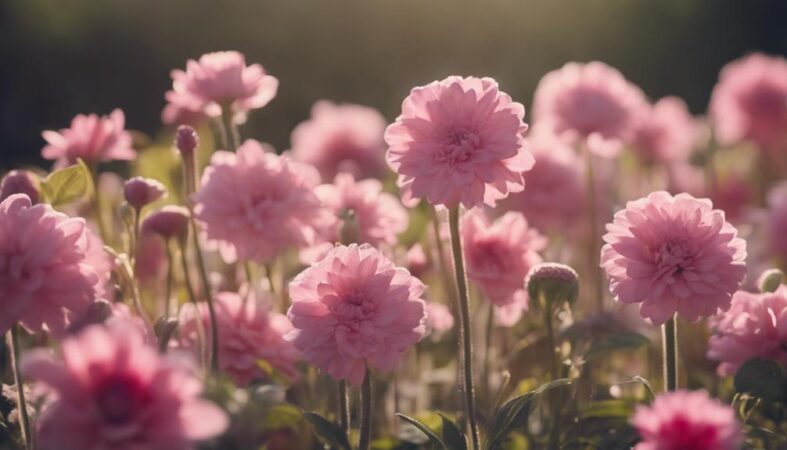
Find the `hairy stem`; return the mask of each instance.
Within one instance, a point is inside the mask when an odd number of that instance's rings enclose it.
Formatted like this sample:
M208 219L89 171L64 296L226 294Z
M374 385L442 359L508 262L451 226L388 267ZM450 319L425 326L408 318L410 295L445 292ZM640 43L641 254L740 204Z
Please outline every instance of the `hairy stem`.
M211 372L218 373L218 354L219 350L218 333L218 328L212 292L206 266L199 241L197 225L192 212L190 221L192 230L192 237L197 263L198 270L202 283L203 291L209 311L211 335L211 349L209 358Z
M585 155L587 159L587 177L588 209L588 213L590 224L590 242L589 269L593 275L594 283L593 287L599 312L603 311L604 307L604 300L602 274L599 264L600 247L599 236L597 195L596 194L596 184L593 163L593 154L586 150Z
M346 380L340 380L338 383L338 420L341 429L349 436L350 426L350 411L347 384Z
M361 390L361 412L359 446L359 450L368 450L371 439L372 411L372 399L371 378L371 374L367 367Z
M233 114L231 105L226 105L222 107L222 113L220 122L222 142L224 145L224 149L231 152L235 152L239 144L239 134L236 126L233 120Z
M9 350L9 358L12 370L17 393L17 406L20 428L20 432L25 450L33 450L33 446L29 413L28 413L24 390L24 385L19 362L20 349L18 332L18 328L15 324L7 333L6 337Z
M189 300L192 304L194 308L195 318L198 338L198 345L201 354L199 359L207 368L208 361L204 326L200 316L199 305L196 296L189 274L189 268L187 256L187 245L184 239L180 243L180 250L184 282Z
M552 380L560 379L559 366L556 350L556 342L552 319L552 302L548 302L540 301L544 307L544 321L549 348L550 374ZM557 449L559 440L560 404L562 403L558 391L552 391L550 395L552 402L552 417L549 438L548 449Z
M676 317L674 316L662 325L663 363L664 387L665 391L673 391L677 389L678 381L678 361L677 330Z

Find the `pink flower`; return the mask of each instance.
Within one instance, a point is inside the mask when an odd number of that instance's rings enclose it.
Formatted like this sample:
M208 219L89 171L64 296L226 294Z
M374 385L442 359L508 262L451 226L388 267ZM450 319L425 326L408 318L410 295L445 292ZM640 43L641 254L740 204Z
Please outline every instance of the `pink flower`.
M389 147L387 154L388 165L398 174L398 184L406 196L425 198L432 204L452 207L461 202L467 209L484 203L492 206L510 193L522 191L524 187L523 173L533 166L534 160L525 147L523 136L528 127L523 121L525 110L521 104L513 102L508 95L498 90L497 82L490 78L481 78L452 76L425 86L414 88L402 104L402 114L385 130L385 139Z
M90 228L86 226L85 233L87 240L87 246L85 250L85 258L84 263L92 268L98 278L98 282L95 286L95 296L102 298L111 298L110 289L110 280L112 272L115 268L115 263L113 259L104 249L104 243L97 233Z
M187 450L195 448L191 442L212 437L222 433L228 426L227 416L220 408L198 397L202 389L202 383L189 369L171 360L162 359L154 348L146 345L140 332L133 325L120 323L108 328L97 325L90 326L75 337L64 340L62 346L62 362L54 360L47 350L34 350L23 360L23 370L28 377L49 388L53 397L38 419L37 448L44 450L97 450L110 448L120 450L148 449L153 450Z
M96 114L84 115L80 114L73 118L70 129L62 129L58 132L49 130L42 133L43 138L49 143L42 149L42 157L51 160L56 160L55 167L61 167L74 164L80 158L90 165L103 161L122 160L136 160L136 153L132 147L132 137L124 128L125 124L125 117L123 111L119 109L114 109L109 116L100 117Z
M741 428L736 419L733 409L712 398L704 391L690 391L681 390L658 395L650 406L638 405L631 422L638 431L642 439L633 449L638 450L676 450L680 449L707 450L737 450L743 441Z
M768 208L766 226L765 226L768 238L768 247L771 253L783 259L784 263L787 264L787 181L783 181L768 191L767 200Z
M606 272L612 292L617 300L626 303L641 303L640 314L656 324L662 324L677 312L692 322L703 316L710 316L721 310L729 309L732 295L739 287L745 275L746 242L738 237L736 229L725 220L723 211L715 210L709 199L697 199L686 193L673 196L665 192L654 192L647 197L627 203L626 209L615 214L613 223L607 225L607 233L603 238L606 243L601 252L601 266Z
M335 223L335 216L322 205L314 190L319 182L319 175L311 167L290 161L287 157L265 152L258 141L248 140L238 148L237 153L221 151L214 153L211 163L202 176L201 187L194 197L196 218L202 223L208 238L218 242L222 255L227 261L242 260L271 261L284 250L293 247L306 247L314 244L319 236L323 236Z
M709 190L708 196L717 208L725 212L726 217L731 221L738 222L746 216L746 212L752 205L755 195L753 187L749 181L745 178L745 174L739 169L733 169L722 176L717 176L714 183Z
M124 182L124 198L132 207L138 211L145 206L158 200L166 195L166 189L162 183L156 180L142 177L134 177Z
M542 231L547 231L554 228L563 229L570 227L583 217L586 199L585 188L583 184L582 163L572 148L567 144L548 133L536 131L526 139L536 162L532 169L524 175L527 189L511 195L503 201L504 208L522 212L531 224Z
M444 303L431 302L426 303L427 321L427 328L429 332L442 333L453 328L455 321L450 309Z
M259 364L261 361L270 365L274 370L292 381L298 380L298 372L295 364L299 359L299 353L291 342L284 340L283 336L292 330L292 325L285 315L269 311L270 299L257 300L251 293L247 298L233 292L220 292L215 295L215 304L219 337L219 353L218 357L219 369L230 376L237 386L248 386L253 380L266 379L271 382L271 374L263 371ZM182 305L180 316L179 345L197 352L198 342L196 309L193 304ZM210 336L210 317L204 302L200 304L198 316Z
M590 151L603 157L615 157L623 145L631 142L639 116L647 105L644 95L639 88L627 81L619 71L603 63L595 61L585 64L573 62L567 63L560 69L547 73L538 84L534 96L534 117L537 124L543 126L573 145L579 142L585 143Z
M5 175L0 183L0 201L4 200L14 194L25 194L30 198L32 203L35 204L39 202L39 190L37 177L31 172L24 170L12 170Z
M346 246L337 246L327 256L300 273L290 284L289 290L292 303L288 315L295 329L289 337L302 352L306 360L338 380L346 379L359 386L365 378L365 365L383 372L390 372L397 367L405 350L423 338L426 330L426 307L422 297L425 286L404 269L397 267L377 250L367 244Z
M331 180L340 172L349 172L360 179L379 177L387 171L384 158L385 143L382 137L387 123L383 116L372 108L351 104L336 105L328 101L323 100L318 102L312 107L310 120L301 123L293 130L291 138L292 154L294 159L316 167L324 180Z
M169 104L165 109L162 118L170 124L188 118L187 113L197 117L199 113L211 117L219 117L224 106L231 107L235 122L243 124L247 112L266 106L275 96L278 88L278 79L267 74L261 65L257 64L247 66L244 55L235 51L225 51L203 54L198 61L188 60L186 71L174 70L170 73L173 80L173 90L167 92L165 96Z
M753 141L767 150L787 142L787 60L781 57L772 57L757 53L745 57L727 64L720 72L719 80L712 93L710 104L710 115L714 123L717 139L724 144L733 144L746 140Z
M764 358L773 359L781 363L787 363L787 311L787 286L782 285L775 292L758 294L741 291L736 292L733 298L731 308L715 321L715 333L711 336L707 358L721 362L718 371L721 376L734 374L743 363L752 358Z
M462 245L466 261L468 278L479 286L488 300L497 306L505 306L515 302L515 296L524 293L524 280L530 269L543 260L538 253L546 247L546 239L534 229L529 227L526 218L519 212L508 212L492 224L481 210L471 210L463 216L461 224Z
M162 111L161 118L162 123L168 125L181 125L198 126L203 123L208 121L209 117L201 111L195 111L188 109L183 105L175 103L167 103L167 104Z
M84 220L80 218L71 218L54 210L48 204L39 204L32 206L29 197L23 194L14 194L0 203L0 333L4 333L18 321L32 332L47 330L60 335L65 329L69 315L82 315L96 298L100 277L88 254L89 241Z
M188 234L188 229L190 214L187 208L173 205L167 205L147 215L141 226L142 234L151 233L158 235L165 239L176 238L184 239Z
M641 115L634 136L633 148L641 160L649 164L657 163L668 164L687 161L697 144L700 129L694 117L690 114L684 101L676 97L665 97L658 101Z

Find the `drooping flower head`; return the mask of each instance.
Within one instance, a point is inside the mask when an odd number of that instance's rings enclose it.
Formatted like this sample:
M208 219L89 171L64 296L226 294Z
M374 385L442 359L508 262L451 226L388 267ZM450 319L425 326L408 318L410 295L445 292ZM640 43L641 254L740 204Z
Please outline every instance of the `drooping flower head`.
M270 311L270 298L257 299L251 292L248 298L233 292L220 292L215 295L214 301L219 337L219 347L218 362L220 371L230 376L237 386L246 386L255 380L263 380L272 381L272 374L264 372L259 362L267 363L277 374L282 375L292 381L297 380L298 374L295 364L299 359L299 353L292 343L284 339L285 334L292 330L292 325L286 316ZM193 304L186 304L181 307L178 346L190 349L197 353L199 343L197 319L202 321L210 339L210 316L206 305L203 301L197 309Z
M768 192L767 199L768 211L767 209L766 229L768 241L768 247L771 253L787 264L787 181L783 181Z
M633 148L640 159L646 163L672 164L678 162L687 162L697 143L700 129L694 117L690 114L684 101L676 97L665 97L656 102L653 106L646 108L641 116L635 129Z
M218 242L223 257L228 261L241 260L270 261L283 251L291 247L300 248L312 245L335 223L335 217L320 201L313 191L319 182L319 175L310 167L290 161L287 157L265 152L258 141L248 140L238 148L237 153L221 151L214 153L211 163L202 176L201 187L194 196L195 206L195 216L202 224L208 238Z
M155 348L147 345L140 331L132 324L117 323L108 328L98 325L90 326L76 336L62 341L62 361L56 360L45 350L34 350L23 361L23 372L31 379L47 387L52 397L38 420L37 433L37 448L44 450L95 450L111 448L121 450L149 449L154 450L189 450L194 448L193 442L216 436L225 430L228 424L226 414L216 406L198 397L202 389L202 383L189 368L175 361L161 358Z
M386 125L384 117L377 111L368 107L351 104L336 104L321 99L312 107L311 118L295 127L291 137L291 148L293 159L316 167L324 180L331 180L340 172L349 172L359 179L380 177L386 170L384 154L385 146L383 135Z
M32 204L39 203L39 192L38 181L34 174L25 170L12 170L5 175L0 183L0 201L4 200L14 194L26 194L31 200Z
M740 290L734 294L730 310L721 315L715 320L714 333L711 337L708 352L708 358L721 362L718 368L719 375L733 375L745 361L754 358L766 358L775 360L781 363L787 363L787 286L781 285L775 292L758 294Z
M166 189L162 183L156 180L142 177L134 177L124 182L124 198L130 205L138 211L145 206L158 200L166 194Z
M722 211L714 209L709 199L698 199L684 193L673 197L666 192L655 192L644 198L628 202L625 209L615 214L613 222L607 225L607 233L603 238L606 243L601 252L601 266L605 271L616 300L626 303L641 303L640 314L656 324L663 323L677 312L688 320L694 321L701 317L714 315L718 310L726 311L730 306L732 295L739 287L745 275L746 242L738 237L736 229L726 221Z
M580 142L585 143L590 151L603 157L615 157L623 145L631 142L639 116L647 105L644 95L640 89L625 79L619 71L603 63L595 61L583 64L574 62L567 63L561 68L548 73L539 82L534 95L534 119L537 125L544 127L573 145Z
M302 272L290 283L289 291L292 302L288 315L295 329L289 337L303 353L304 359L338 380L346 379L359 386L364 379L366 366L384 372L390 372L397 367L404 352L424 336L426 329L426 306L421 297L426 287L404 269L397 267L380 252L367 244L346 246L337 246L322 259Z
M149 214L143 222L141 228L143 233L153 233L165 239L178 238L184 240L188 233L188 227L190 214L187 208L173 205L167 205Z
M681 390L658 395L650 406L639 405L631 421L640 434L641 442L635 446L633 450L738 450L743 441L743 435L732 408L712 398L704 391L688 391Z
M398 175L398 183L404 195L427 199L431 204L451 207L460 203L469 208L483 204L492 206L510 193L522 191L524 187L523 173L533 167L534 159L526 149L523 136L528 127L523 121L525 111L522 105L512 101L508 95L498 90L497 82L490 78L483 78L451 76L441 81L436 81L424 86L414 88L402 104L402 114L386 129L385 140L388 145L387 160L389 165Z
M96 114L84 115L80 114L74 117L69 128L58 131L47 130L42 133L43 138L47 141L47 145L42 149L42 157L51 160L56 160L55 166L60 167L75 164L79 157L88 164L95 164L101 161L124 160L136 160L136 153L132 147L132 137L124 128L125 124L125 117L123 111L119 109L115 109L107 116L100 117Z
M183 112L188 112L195 116L202 114L209 117L219 117L224 106L230 107L237 123L244 123L246 114L252 110L264 107L275 97L278 87L278 79L268 74L260 64L254 64L247 66L244 55L236 51L222 51L202 55L198 61L192 60L187 61L186 71L172 70L173 88L164 95L169 103L162 118L166 120L181 120L187 117Z
M720 72L719 80L713 91L709 108L717 139L724 144L734 144L746 140L753 141L767 150L774 149L781 144L787 144L787 60L781 57L772 57L757 53L745 57L727 64Z
M0 333L4 333L18 322L33 332L48 330L56 334L63 333L70 315L82 315L95 299L102 279L87 254L89 245L85 222L82 218L71 218L54 210L47 204L31 205L30 198L23 194L14 194L0 203Z

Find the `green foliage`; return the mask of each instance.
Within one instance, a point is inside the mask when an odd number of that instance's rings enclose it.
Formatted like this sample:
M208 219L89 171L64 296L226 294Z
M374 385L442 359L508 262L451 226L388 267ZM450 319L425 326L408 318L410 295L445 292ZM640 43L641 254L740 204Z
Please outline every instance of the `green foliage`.
M417 419L397 412L396 416L405 421L409 423L421 431L428 437L432 445L432 448L442 449L445 450L449 450L449 448L437 434L433 430L423 423Z
M743 364L737 372L734 379L735 390L740 393L744 393L770 401L787 402L787 376L780 365L772 360L758 358L754 358Z
M90 170L80 158L77 164L60 169L49 174L40 184L41 194L43 201L50 204L55 207L70 203L82 198L91 197L94 191L92 175Z
M325 418L314 412L303 412L303 418L310 423L318 439L333 449L340 450L351 450L348 436L336 423Z

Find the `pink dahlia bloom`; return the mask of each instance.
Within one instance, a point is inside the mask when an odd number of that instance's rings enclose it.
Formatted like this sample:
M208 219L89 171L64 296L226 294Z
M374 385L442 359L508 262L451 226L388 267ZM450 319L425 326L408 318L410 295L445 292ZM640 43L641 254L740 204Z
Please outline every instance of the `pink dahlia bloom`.
M631 422L640 434L641 442L635 446L633 450L677 450L681 449L706 450L737 450L743 442L743 435L732 408L712 398L704 391L690 391L681 390L658 395L652 404L647 406L639 405L636 410Z
M295 329L288 337L303 353L304 359L338 380L346 379L356 385L362 384L367 366L383 372L390 372L398 366L403 353L426 334L426 306L422 298L425 286L405 269L397 267L380 252L367 244L347 246L337 246L324 258L303 271L290 283L289 291L292 302L288 315Z
M641 160L649 164L657 163L668 164L687 161L696 147L699 136L701 130L695 118L690 114L684 101L676 97L665 97L658 101L641 115L635 130L633 145L634 150Z
M574 62L567 63L561 68L548 73L539 82L534 95L534 119L539 126L543 126L573 145L579 142L585 143L590 151L603 157L615 157L624 145L632 141L640 115L647 107L645 97L638 87L627 81L619 71L603 63L595 61L583 64Z
M429 332L440 333L450 330L454 326L455 320L448 306L442 303L432 302L426 303L427 321L427 328Z
M259 300L249 293L249 298L233 292L220 292L215 295L215 304L219 338L219 353L218 358L219 370L230 376L237 386L248 386L253 380L265 380L272 381L272 373L266 373L260 366L259 361L267 363L279 374L293 381L297 380L298 372L295 363L300 359L299 353L292 343L284 339L284 335L292 330L292 325L286 316L270 311L270 301L266 298ZM202 320L205 330L210 331L210 319L208 310L203 301L197 311L193 304L182 305L180 316L179 347L190 349L196 353L199 345L197 319Z
M101 279L88 254L90 244L84 220L80 218L71 218L54 210L47 204L31 205L30 198L23 194L14 194L0 203L0 334L18 322L35 333L45 329L60 335L65 329L69 316L83 314L96 297Z
M351 104L337 105L325 100L317 102L312 108L310 119L299 124L292 132L291 141L293 158L316 167L324 180L331 180L340 172L349 172L360 179L380 177L385 173L386 167L384 156L385 146L383 135L387 123L382 115L372 108Z
M673 196L664 191L652 193L647 197L627 203L625 210L616 213L603 238L606 243L601 251L601 266L605 271L616 300L625 303L641 303L640 313L656 324L662 324L677 312L692 322L701 317L714 315L719 310L725 311L729 309L733 293L738 289L745 275L746 242L738 237L736 229L726 221L722 211L714 209L710 199L697 199L686 193Z
M279 82L275 77L268 75L261 65L257 64L247 66L244 55L235 51L224 51L205 54L197 61L189 59L185 72L181 70L174 70L170 73L173 80L173 90L167 92L165 96L169 103L163 114L163 119L175 122L187 118L186 111L196 118L200 113L210 117L217 117L221 115L223 106L231 107L236 123L244 123L246 114L252 110L264 107L275 97Z
M780 258L787 264L787 181L783 181L768 192L767 199L768 208L766 225L765 225L768 238L768 243L770 252Z
M203 385L190 369L170 360L162 359L154 348L146 344L142 335L133 325L120 323L108 328L98 325L90 326L75 337L67 339L62 343L62 362L54 360L47 350L33 350L23 361L23 370L29 378L47 387L52 396L37 422L37 448L44 450L101 450L110 448L120 450L188 450L194 448L193 442L216 436L228 427L227 415L215 405L199 398Z
M781 57L772 57L761 54L753 54L727 64L721 71L718 82L713 91L709 108L717 138L722 144L733 144L746 140L752 141L767 149L787 143L787 60Z
M787 286L783 285L774 292L758 294L741 291L735 292L730 310L718 317L715 324L715 333L711 336L708 352L708 358L721 362L718 371L721 376L734 374L743 363L752 358L766 358L775 360L781 363L787 363L787 302Z
M336 221L334 214L324 207L314 191L319 182L319 175L311 167L290 161L287 157L265 152L260 142L248 140L238 148L237 153L222 151L214 153L211 163L202 176L201 187L194 196L196 217L202 224L208 238L219 243L219 248L226 261L242 260L271 261L284 250L293 247L305 247L313 245L320 236L324 236Z
M136 160L136 153L132 147L132 137L124 128L125 124L125 117L123 111L119 109L114 109L109 116L100 117L96 114L84 115L78 115L73 118L70 129L62 129L58 132L50 130L45 131L41 134L48 144L42 150L42 157L51 160L56 160L55 167L62 167L76 163L79 158L92 165L101 161L122 160Z
M5 175L0 183L0 201L4 200L14 194L25 194L30 198L32 203L35 204L39 202L39 190L37 177L31 172L24 170L12 170Z
M479 286L489 301L500 307L515 303L515 296L524 293L524 280L531 268L542 261L540 253L546 246L546 239L534 229L529 227L526 218L519 212L508 212L492 224L482 211L477 209L470 211L463 216L461 224L461 232L463 251L466 261L468 278Z
M389 165L398 175L398 184L408 196L427 199L431 204L451 207L461 203L468 208L484 203L492 206L510 193L522 191L524 187L523 173L533 167L534 159L526 149L523 134L528 129L523 120L525 112L524 107L499 90L496 81L490 78L481 78L452 76L440 81L436 81L424 86L414 88L402 104L402 114L385 130L385 139L388 145L387 160Z

